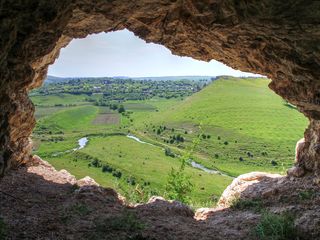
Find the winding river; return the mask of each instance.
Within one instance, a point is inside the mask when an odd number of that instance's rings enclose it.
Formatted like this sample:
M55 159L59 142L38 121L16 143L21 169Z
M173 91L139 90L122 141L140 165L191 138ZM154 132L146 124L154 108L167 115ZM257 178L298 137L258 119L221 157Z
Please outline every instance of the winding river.
M199 169L207 173L212 174L216 174L224 176L230 177L230 176L221 172L217 170L207 168L204 166L194 161L190 161L191 166L195 168ZM141 140L137 137L133 135L129 134L128 133L127 137L136 141L140 143L145 144L151 145L157 147L159 147L155 145L147 142L145 142Z
M217 170L207 168L201 164L194 161L190 161L191 167L199 169L207 173L212 174L216 174L224 176L231 177ZM53 156L58 156L65 153L69 153L70 152L79 150L84 148L87 144L89 140L87 137L83 137L78 140L78 147L73 149L62 152L58 152L53 154ZM125 136L133 140L142 144L147 144L156 147L160 147L150 143L146 142L141 140L137 137L131 134L129 134Z
M54 157L67 153L79 150L84 148L88 142L89 141L87 137L82 137L84 138L80 138L78 141L78 147L76 148L74 148L70 150L65 150L67 151L53 153L52 156Z

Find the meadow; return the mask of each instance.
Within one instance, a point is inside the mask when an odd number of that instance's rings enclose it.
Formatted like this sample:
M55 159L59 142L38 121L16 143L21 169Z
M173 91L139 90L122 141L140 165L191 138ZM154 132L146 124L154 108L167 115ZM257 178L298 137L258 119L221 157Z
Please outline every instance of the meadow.
M191 159L211 169L216 169L229 176L207 173L188 165L186 171L194 185L190 198L194 206L212 205L235 176L252 171L264 171L282 173L293 164L295 143L302 137L308 120L294 108L290 107L267 87L269 80L262 78L238 78L226 77L220 78L193 95L189 96L170 98L154 97L143 100L126 100L121 102L125 109L122 114L108 106L97 105L85 94L73 94L63 93L48 95L31 95L32 100L36 105L37 126L33 133L34 153L53 164L58 169L66 169L78 178L89 175L104 187L113 187L132 201L146 200L150 195L166 195L165 187L171 168L177 169L180 165L179 157L185 154L192 147L194 139L201 139ZM88 145L76 152L64 152L77 147L77 140L86 136L89 140ZM152 145L140 143L125 136L129 133ZM164 149L169 149L176 157L167 156ZM94 95L96 99L102 95Z

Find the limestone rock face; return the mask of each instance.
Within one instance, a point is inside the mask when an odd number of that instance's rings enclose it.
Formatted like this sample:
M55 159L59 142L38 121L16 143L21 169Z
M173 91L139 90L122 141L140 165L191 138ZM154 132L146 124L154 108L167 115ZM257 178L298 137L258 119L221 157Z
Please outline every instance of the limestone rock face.
M278 174L272 174L260 172L252 172L250 173L241 175L233 180L233 181L224 191L219 200L218 205L220 207L225 207L223 208L230 207L235 199L240 198L244 198L248 197L253 198L258 198L265 197L271 195L276 191L275 188L270 189L265 185L260 183L264 181L269 181L269 179L274 179L279 178L280 180L282 176Z
M28 90L40 86L45 78L48 66L58 57L60 48L64 47L74 38L83 38L92 33L107 32L127 28L145 41L162 44L171 50L173 54L192 57L196 59L207 61L215 59L237 69L265 75L271 79L270 88L289 102L297 106L310 120L310 124L305 133L305 143L301 151L302 156L297 164L307 170L318 172L320 168L320 106L319 79L320 73L320 2L314 1L307 4L303 1L283 1L271 0L249 1L217 0L185 0L181 1L169 0L139 0L135 1L127 0L118 1L108 0L76 0L54 1L48 0L36 1L28 0L24 1L2 0L0 4L1 19L0 24L0 171L2 175L6 169L29 161L31 148L29 137L35 124L34 115L34 107L27 95Z

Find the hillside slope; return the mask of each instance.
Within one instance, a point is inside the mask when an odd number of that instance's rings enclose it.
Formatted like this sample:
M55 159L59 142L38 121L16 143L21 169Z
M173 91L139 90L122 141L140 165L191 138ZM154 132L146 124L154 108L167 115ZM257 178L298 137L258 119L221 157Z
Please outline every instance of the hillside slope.
M302 137L307 124L307 119L293 107L288 105L278 96L273 93L268 87L269 80L264 78L240 78L224 77L217 80L199 92L189 97L183 101L148 119L148 125L165 125L179 131L189 142L199 134L198 126L202 125L203 133L210 135L210 139L206 138L200 145L199 149L203 157L209 160L206 164L211 167L219 168L233 175L237 175L254 170L266 170L276 172L280 172L291 165L294 155L295 143ZM160 137L169 137L164 133ZM159 137L154 134L154 138Z

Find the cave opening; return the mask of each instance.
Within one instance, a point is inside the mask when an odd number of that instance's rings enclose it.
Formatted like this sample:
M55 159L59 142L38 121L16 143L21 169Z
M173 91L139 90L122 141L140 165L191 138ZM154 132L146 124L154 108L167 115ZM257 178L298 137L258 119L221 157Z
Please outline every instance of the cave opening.
M318 239L319 233L320 137L319 79L320 72L319 25L320 3L314 0L306 5L304 1L223 1L217 0L195 1L191 0L177 1L77 1L4 1L0 5L1 10L0 73L0 152L1 196L0 237L5 234L5 225L10 230L8 234L11 239L63 238L68 234L80 239L88 238L87 233L94 233L99 239L117 237L125 239L133 232L138 239L164 239L168 238L205 239L215 236L219 239L246 239L251 237L251 226L266 227L261 220L276 219L290 227L285 238ZM35 125L34 107L28 95L29 91L42 85L49 65L57 58L61 48L65 47L73 38L84 38L89 34L119 30L128 29L146 41L164 45L176 55L207 61L215 59L236 69L263 75L271 79L269 87L285 100L287 110L294 106L308 118L309 125L297 147L296 161L286 177L260 173L245 174L238 178L226 189L219 202L220 209L200 209L195 213L180 204L154 198L144 205L126 207L113 190L87 186L93 179L77 180L65 171L57 172L43 162L32 157L32 147L30 136ZM108 233L103 226L110 227L110 212L115 213L117 223L125 222L125 229L113 225L114 229ZM235 197L246 198L235 211L228 208ZM123 218L122 208L134 212L135 217ZM295 215L287 218L277 214L290 211ZM256 210L262 206L270 214L266 216ZM88 215L93 221L89 224L79 224L78 219L86 223ZM65 217L65 210L73 214L71 220ZM9 171L25 164L33 166ZM138 223L136 218L145 220L147 224ZM288 126L293 118L287 118ZM222 147L231 145L223 143ZM84 202L88 208L83 207Z
M197 207L211 206L217 201L225 187L231 183L232 178L253 171L275 172L284 174L293 164L295 144L302 134L306 124L305 120L295 107L284 101L269 90L268 85L271 81L261 76L233 70L217 62L206 63L172 55L168 50L158 45L146 44L126 30L107 34L92 35L69 43L49 70L47 78L42 87L32 90L29 95L35 105L37 124L33 133L33 153L52 164L58 170L65 169L78 178L82 178L88 175L104 186L114 188L122 194L130 201L136 202L147 201L149 196L154 195L166 196L168 177L171 169L178 169L180 161L193 147L195 140L200 140L194 153L187 162L187 170L192 188L188 194ZM289 124L287 118L292 120Z

